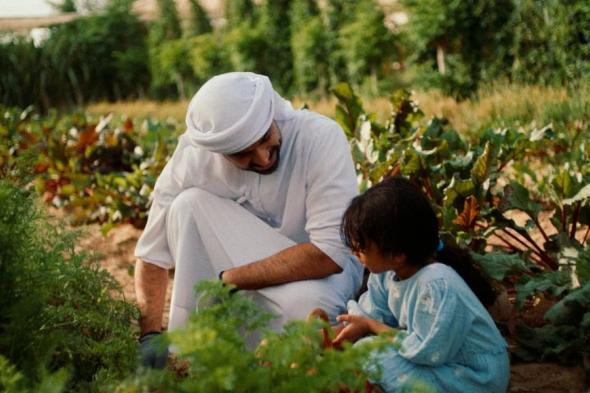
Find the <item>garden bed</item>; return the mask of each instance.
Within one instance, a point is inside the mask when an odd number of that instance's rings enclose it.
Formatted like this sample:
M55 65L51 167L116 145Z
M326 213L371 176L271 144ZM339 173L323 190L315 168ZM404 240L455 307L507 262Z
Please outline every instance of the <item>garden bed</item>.
M109 271L119 282L123 288L126 299L135 302L135 297L132 274L135 259L133 255L136 242L141 234L140 230L129 224L124 224L113 227L105 237L101 231L101 227L97 224L84 226L86 234L79 242L80 247L88 251L93 250L101 254L100 262L102 267ZM573 367L563 366L555 363L547 362L545 363L516 363L511 365L511 379L509 392L514 393L577 393L587 392L584 369L581 365ZM165 308L164 325L167 323L172 282L170 281Z

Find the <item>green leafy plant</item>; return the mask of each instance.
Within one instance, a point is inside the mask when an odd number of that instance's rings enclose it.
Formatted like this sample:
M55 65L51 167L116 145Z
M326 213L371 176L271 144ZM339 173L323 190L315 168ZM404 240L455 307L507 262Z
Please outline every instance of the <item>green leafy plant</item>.
M546 330L555 328L563 320L553 316L567 297L581 290L576 287L587 284L590 265L588 254L588 234L590 230L590 186L588 148L581 140L583 134L580 130L572 143L570 134L555 131L549 126L544 127L487 129L467 142L441 118L425 119L408 92L397 92L392 95L392 115L384 124L377 123L375 116L365 111L360 100L348 85L336 86L334 92L339 100L335 116L348 135L362 190L386 176L399 175L409 178L426 192L438 213L442 237L446 240L469 248L488 275L505 284L511 292L516 287L515 302L520 307L530 307L539 295L556 304L545 315ZM572 328L570 335L559 338L553 337L551 348L544 348L540 341L536 342L537 358L548 352L564 355L560 359L571 358L570 342L588 341L588 329L561 323L559 329ZM491 248L497 249L492 255L485 252ZM578 340L570 340L572 333Z
M96 388L94 383L123 377L134 368L136 347L131 322L138 317L136 308L124 300L119 286L113 277L90 260L89 254L75 251L76 234L67 232L43 215L30 194L15 187L5 181L0 181L0 204L4 207L0 212L0 273L3 279L0 285L0 307L3 311L0 317L0 352L19 371L11 374L14 386L28 388L42 384L48 375L64 370L51 378L63 384L68 373L68 389L90 391ZM2 369L8 370L5 361Z
M165 164L175 141L175 124L145 120L141 128L136 126L140 121L126 118L116 119L111 115L97 119L84 114L77 113L59 118L55 112L43 117L30 109L23 111L13 108L0 108L4 115L0 123L0 172L17 177L17 173L25 173L45 202L57 207L64 208L71 213L70 218L74 223L99 222L109 225L119 222L130 222L141 228L145 223L151 193L157 177ZM30 156L28 167L18 169L24 155Z
M261 392L265 391L284 392L317 392L362 391L368 378L375 378L378 371L364 372L370 354L393 345L390 337L380 336L371 344L355 346L346 345L343 350L323 349L320 331L326 324L317 320L309 322L298 321L289 323L281 333L266 331L266 326L272 317L258 308L252 300L218 282L203 282L197 285L197 291L201 294L198 303L198 311L192 315L186 326L167 335L169 342L176 351L176 363L181 370L181 377L173 383L174 378L169 374L148 374L143 377L130 379L118 387L117 392L138 392L147 387L151 389L164 389L169 392L218 392L222 391L243 392ZM253 337L262 337L261 343L252 349Z

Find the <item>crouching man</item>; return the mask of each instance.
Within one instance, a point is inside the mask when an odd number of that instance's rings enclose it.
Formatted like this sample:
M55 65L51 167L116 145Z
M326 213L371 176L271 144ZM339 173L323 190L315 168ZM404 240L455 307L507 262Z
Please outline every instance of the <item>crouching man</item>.
M344 311L346 303L358 290L362 277L362 267L342 244L339 227L342 214L357 191L356 175L345 135L337 123L323 116L304 110L296 110L275 92L268 77L247 72L234 72L214 77L204 84L190 102L186 119L188 129L179 139L178 146L157 181L147 225L136 247L137 263L135 281L137 298L141 313L141 352L145 366L163 366L164 359L150 348L150 341L160 333L168 278L167 269L175 268L168 330L183 326L196 305L194 286L200 280L218 278L248 292L258 304L277 316L271 327L278 330L289 320L303 319L312 308L321 307L333 318Z

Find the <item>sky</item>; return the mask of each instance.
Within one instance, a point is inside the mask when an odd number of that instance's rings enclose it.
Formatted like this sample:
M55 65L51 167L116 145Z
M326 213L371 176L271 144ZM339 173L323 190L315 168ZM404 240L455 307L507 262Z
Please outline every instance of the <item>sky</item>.
M36 17L53 15L57 13L50 4L44 0L0 0L0 18L13 17Z

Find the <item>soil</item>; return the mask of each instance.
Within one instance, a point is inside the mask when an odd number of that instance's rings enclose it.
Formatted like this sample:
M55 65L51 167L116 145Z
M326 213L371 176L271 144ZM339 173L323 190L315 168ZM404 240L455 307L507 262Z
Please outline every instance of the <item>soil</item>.
M88 251L95 251L98 255L101 266L112 274L121 284L125 298L130 301L135 302L135 297L133 281L133 271L135 259L133 254L136 242L141 234L140 230L128 224L120 225L110 230L105 237L101 232L100 225L92 224L84 227L84 236L79 243L79 248ZM579 393L590 392L586 383L584 370L582 366L572 367L567 367L552 363L520 363L511 365L511 379L508 391L512 393ZM167 325L168 311L168 306L170 302L170 292L172 279L170 280L167 295L166 307L163 326ZM505 310L498 310L499 314L505 317L509 315Z

